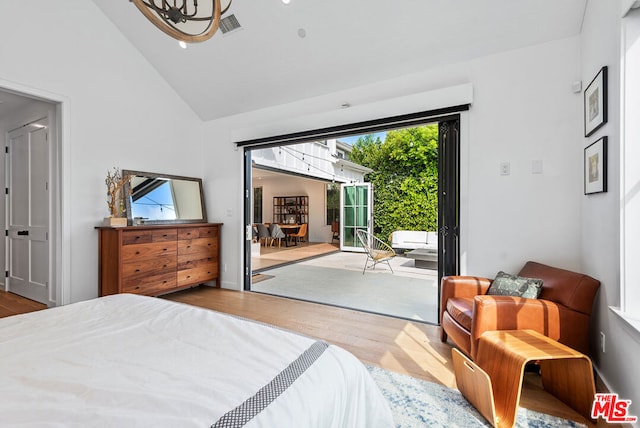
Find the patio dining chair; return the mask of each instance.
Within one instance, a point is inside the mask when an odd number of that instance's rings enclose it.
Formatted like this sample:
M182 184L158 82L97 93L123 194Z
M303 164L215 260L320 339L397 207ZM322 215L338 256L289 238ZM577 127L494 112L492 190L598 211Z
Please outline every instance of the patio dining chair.
M258 240L260 243L264 242L264 245L267 246L267 243L270 242L271 238L271 234L268 228L262 223L259 223L255 226L257 226L258 232Z
M289 234L287 238L291 238L295 240L296 244L302 240L306 239L307 229L307 223L303 223L300 227L297 233Z
M373 235L365 230L360 229L356 231L356 233L358 239L367 253L367 258L363 270L363 276L367 268L374 269L377 263L386 262L392 273L394 273L389 261L396 256L395 251L387 244Z
M339 232L340 230L340 226L339 222L335 221L332 221L331 227L332 235L332 243L334 239L335 240L340 240Z
M269 226L271 242L271 247L277 238L278 242L278 247L282 246L281 245L281 240L286 237L286 235L277 223L273 223Z

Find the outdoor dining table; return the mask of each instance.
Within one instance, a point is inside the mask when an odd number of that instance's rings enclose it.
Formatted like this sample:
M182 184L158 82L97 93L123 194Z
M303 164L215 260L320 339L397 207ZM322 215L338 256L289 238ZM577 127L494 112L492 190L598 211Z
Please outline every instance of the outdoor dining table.
M289 241L290 243L289 235L296 233L299 230L300 226L299 224L279 224L280 228L282 229L286 236L285 241L285 246L288 247L290 246ZM291 245L297 245L297 241L296 243L294 239L294 243Z

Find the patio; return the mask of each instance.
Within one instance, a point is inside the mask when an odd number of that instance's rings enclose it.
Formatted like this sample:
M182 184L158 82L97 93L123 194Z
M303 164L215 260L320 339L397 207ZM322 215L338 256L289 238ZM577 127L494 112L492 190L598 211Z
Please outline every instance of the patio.
M366 258L364 253L341 252L332 244L308 244L297 248L288 248L280 251L269 249L259 257L252 258L252 265L255 259L265 259L260 268L253 265L252 291L349 308L414 320L437 324L438 320L437 304L438 296L437 270L416 268L414 260L401 255L391 259L393 274L385 264L378 264L374 270L368 269L363 276L362 271ZM282 260L280 264L272 263L278 259Z

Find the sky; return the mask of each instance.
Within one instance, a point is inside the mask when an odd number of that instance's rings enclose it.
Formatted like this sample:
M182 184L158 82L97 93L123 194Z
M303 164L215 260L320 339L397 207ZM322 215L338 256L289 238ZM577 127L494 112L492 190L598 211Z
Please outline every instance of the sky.
M355 144L355 143L362 134L360 135L351 136L345 137L339 137L338 140L344 143L351 145ZM385 141L386 132L378 132L373 134L375 138L376 137L380 137L381 141Z

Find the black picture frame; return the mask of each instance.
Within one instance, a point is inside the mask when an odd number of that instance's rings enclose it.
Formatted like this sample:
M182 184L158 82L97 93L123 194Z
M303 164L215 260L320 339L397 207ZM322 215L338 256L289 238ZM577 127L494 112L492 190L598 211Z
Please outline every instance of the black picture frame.
M584 133L585 137L590 136L607 122L607 116L608 112L607 103L608 96L607 92L608 66L603 66L596 75L584 91Z
M584 149L584 195L607 192L607 137L603 136L588 146Z

